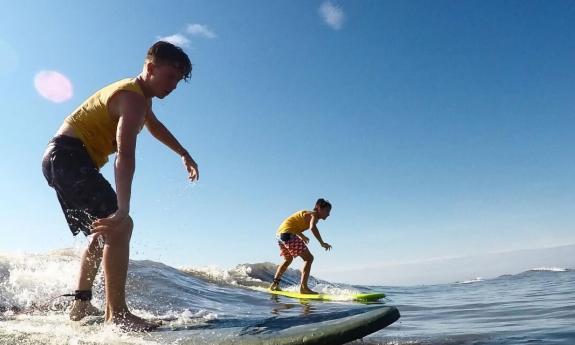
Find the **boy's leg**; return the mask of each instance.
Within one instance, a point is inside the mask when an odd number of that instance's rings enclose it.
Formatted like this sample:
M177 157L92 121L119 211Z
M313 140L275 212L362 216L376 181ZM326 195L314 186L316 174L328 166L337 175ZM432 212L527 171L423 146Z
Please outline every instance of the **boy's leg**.
M49 185L55 189L60 203L71 231L75 235L81 231L88 235L90 226L95 219L107 217L117 210L117 197L113 188L100 172L91 159L84 144L78 139L64 136L60 136L52 139L47 149L42 162L42 170ZM79 282L79 290L90 290L100 262L103 258L106 295L106 320L117 324L125 330L144 331L157 326L135 316L129 312L125 299L125 289L129 256L129 244L133 226L132 220L128 218L124 223L104 234L105 244L103 251L98 248L98 241L94 238L87 251L83 254ZM79 303L72 318L80 318L84 312Z
M105 279L105 286L107 309L110 313L106 314L106 318L109 322L114 314L129 312L125 300L125 288L129 258L129 244L133 227L132 218L128 218L116 228L109 231L104 238L106 238L103 255L103 260Z
M277 267L276 273L274 277L274 280L270 287L270 290L278 290L279 288L279 281L293 260L293 257L289 256L284 256L284 262Z
M83 291L87 290L91 290L101 262L103 249L100 247L98 239L99 235L95 235L91 240L91 242L88 247L84 252L81 259L81 266L78 281L77 290ZM69 317L72 321L77 321L88 315L102 315L102 312L92 305L90 301L75 300L72 306Z
M103 260L105 280L106 298L106 321L116 324L121 328L128 331L144 331L151 330L159 325L147 321L132 314L128 309L125 297L125 292L127 273L129 261L129 245L133 228L133 221L129 216L125 221L116 228L109 231L106 235L106 242L103 253Z
M92 161L83 143L79 139L66 136L58 136L50 140L42 161L42 170L48 185L54 188L68 225L74 236L81 232L90 236L90 224L100 213L107 214L113 213L117 209L115 192L111 186L100 173ZM81 258L81 265L77 285L77 291L90 291L102 259L102 253L97 236L94 236ZM77 321L88 315L102 314L89 301L75 300L70 311L70 319Z
M308 286L308 282L310 274L311 268L314 258L310 251L306 248L299 256L304 260L304 265L302 269L301 283L300 290L301 293L312 294L317 294L317 292L312 291Z

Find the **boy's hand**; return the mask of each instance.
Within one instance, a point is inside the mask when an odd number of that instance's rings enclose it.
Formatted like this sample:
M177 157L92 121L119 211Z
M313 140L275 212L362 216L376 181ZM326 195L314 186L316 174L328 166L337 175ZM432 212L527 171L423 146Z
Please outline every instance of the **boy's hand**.
M306 244L310 243L309 242L309 238L302 234L299 234L300 239Z
M320 245L327 251L331 250L332 246L327 243L325 243L325 242Z
M113 214L106 218L102 218L95 220L92 224L92 228L91 233L103 233L111 230L116 227L124 221L128 216L129 212L124 210L119 209Z
M185 153L187 154L182 155L182 160L185 167L188 173L188 177L190 181L194 182L199 180L199 172L197 164L187 152Z

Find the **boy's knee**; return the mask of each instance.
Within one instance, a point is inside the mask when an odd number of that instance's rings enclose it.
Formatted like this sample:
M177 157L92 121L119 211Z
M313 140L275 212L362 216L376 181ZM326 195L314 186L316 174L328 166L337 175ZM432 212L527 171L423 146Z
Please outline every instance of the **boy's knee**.
M123 236L127 236L131 235L131 233L134 227L134 223L132 218L129 216L128 216L119 224L118 229L119 227L120 232Z
M133 219L129 216L119 224L116 229L113 230L106 234L106 244L117 244L129 242L131 238L132 232L134 225Z
M121 232L123 235L123 237L129 241L130 237L131 238L133 227L134 229L134 224L133 220L130 216L126 216L128 217L122 222L121 227Z
M122 226L131 231L133 229L134 225L133 219L128 215L126 219L124 221L122 225Z

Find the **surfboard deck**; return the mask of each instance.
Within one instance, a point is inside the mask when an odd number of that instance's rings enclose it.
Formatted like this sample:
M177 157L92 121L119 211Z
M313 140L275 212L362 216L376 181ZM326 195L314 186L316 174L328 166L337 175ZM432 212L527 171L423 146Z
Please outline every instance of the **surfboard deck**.
M399 312L394 306L372 306L336 312L282 317L278 316L257 320L236 319L230 320L215 320L206 324L186 327L175 327L171 330L169 325L162 326L156 331L147 334L147 339L151 338L161 343L175 341L179 344L186 345L199 345L210 344L229 345L233 344L242 345L312 345L327 344L334 345L343 344L366 336L382 329L396 321L400 316Z
M386 327L400 318L399 310L392 306L351 304L348 308L337 311L329 310L317 310L301 308L301 313L286 308L286 313L274 311L264 316L250 316L249 312L243 315L230 315L212 319L183 320L177 317L164 319L165 323L155 331L145 333L131 332L126 334L121 332L117 341L124 343L124 335L129 343L141 339L146 343L189 345L317 345L325 344L334 345L344 344L365 337ZM85 335L88 339L99 334L104 326L102 317L92 317L92 322L77 323L69 320L67 315L54 316L38 315L27 315L26 318L17 318L2 321L18 328L23 322L28 334L6 334L9 344L21 344L23 339L37 339L30 343L51 343L50 329L65 328L64 332L71 332L75 337ZM112 339L116 339L114 334L106 334ZM29 333L30 327L39 329Z
M273 290L268 289L267 292L276 295L299 299L312 300L339 301L364 301L362 302L376 301L385 297L385 293L368 293L360 294L344 295L316 294L302 294L298 292L291 291Z

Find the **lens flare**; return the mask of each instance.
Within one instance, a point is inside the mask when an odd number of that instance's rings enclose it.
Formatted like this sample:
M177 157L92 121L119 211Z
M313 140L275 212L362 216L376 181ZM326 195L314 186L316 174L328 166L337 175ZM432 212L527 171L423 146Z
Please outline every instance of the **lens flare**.
M37 91L43 98L55 103L61 103L70 99L73 95L73 91L72 84L66 76L56 71L39 71L34 78L34 84Z

